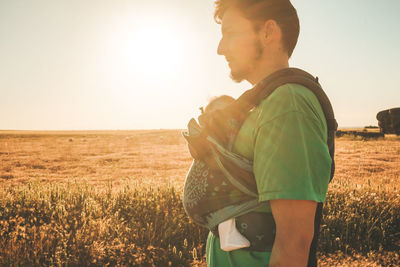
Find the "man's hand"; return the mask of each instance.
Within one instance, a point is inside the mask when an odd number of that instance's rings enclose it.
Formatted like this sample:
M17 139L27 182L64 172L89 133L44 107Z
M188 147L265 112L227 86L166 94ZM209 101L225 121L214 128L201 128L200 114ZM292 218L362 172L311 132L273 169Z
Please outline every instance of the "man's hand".
M271 210L276 224L276 234L270 260L269 266L274 267L278 267L307 266L310 246L313 238L314 230L314 220L317 203L318 202L306 200L293 200L279 199L270 201Z

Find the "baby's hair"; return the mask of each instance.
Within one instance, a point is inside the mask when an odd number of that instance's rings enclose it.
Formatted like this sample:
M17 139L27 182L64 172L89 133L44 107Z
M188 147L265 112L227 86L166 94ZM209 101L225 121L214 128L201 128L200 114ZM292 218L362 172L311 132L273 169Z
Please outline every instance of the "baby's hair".
M235 101L236 100L232 97L227 95L223 95L219 96L216 96L210 99L209 103L207 105L204 110L205 113L214 111L215 110L224 108Z

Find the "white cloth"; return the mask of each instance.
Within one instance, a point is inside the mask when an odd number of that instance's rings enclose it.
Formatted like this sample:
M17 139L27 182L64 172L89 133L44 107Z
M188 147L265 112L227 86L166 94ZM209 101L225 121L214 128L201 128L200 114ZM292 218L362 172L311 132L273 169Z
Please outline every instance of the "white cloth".
M228 251L230 251L250 246L250 242L236 229L235 220L236 219L232 218L223 222L218 225L218 230L220 242L221 250Z

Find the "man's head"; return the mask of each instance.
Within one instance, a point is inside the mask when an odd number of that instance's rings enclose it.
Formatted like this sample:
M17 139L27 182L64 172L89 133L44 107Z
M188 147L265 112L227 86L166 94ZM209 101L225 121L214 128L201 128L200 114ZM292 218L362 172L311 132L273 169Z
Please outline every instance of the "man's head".
M231 76L235 81L248 80L254 78L254 71L267 64L272 65L278 65L280 61L287 61L291 55L296 45L299 33L299 22L296 10L292 5L289 0L216 0L215 5L215 20L222 25L222 38L218 47L218 54L224 55L231 69Z

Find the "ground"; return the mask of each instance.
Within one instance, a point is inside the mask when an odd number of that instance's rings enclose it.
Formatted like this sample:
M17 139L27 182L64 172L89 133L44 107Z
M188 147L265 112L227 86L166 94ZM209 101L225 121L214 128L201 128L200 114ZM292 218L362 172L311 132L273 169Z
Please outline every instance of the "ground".
M64 131L60 132L8 131L0 131L0 190L6 190L10 188L17 188L35 181L54 184L64 184L84 180L94 187L102 188L111 182L115 188L121 187L133 181L145 187L155 186L160 187L165 186L174 187L181 190L188 169L192 160L188 151L180 130L142 130L140 131ZM370 192L374 194L382 192L393 201L387 205L399 205L400 169L400 138L395 136L387 136L383 139L365 140L347 136L336 139L336 175L328 190L332 193L353 190L359 192ZM373 256L361 256L355 257L343 256L339 252L320 256L324 264L332 266L380 266Z

